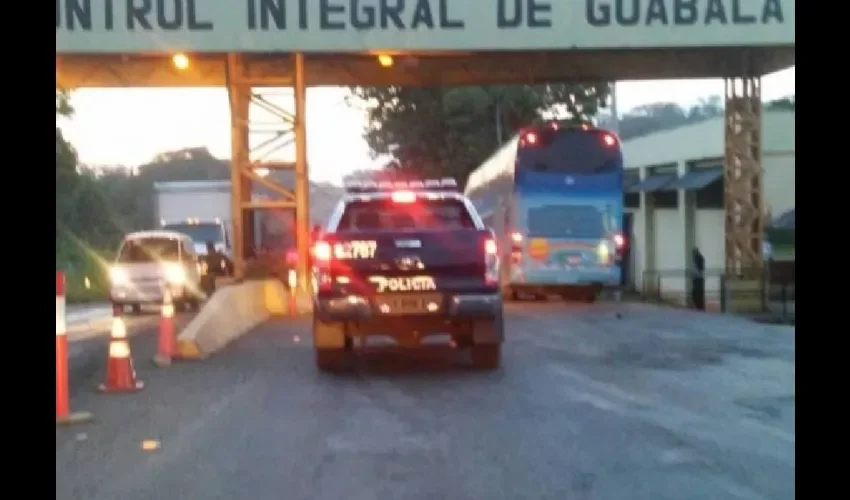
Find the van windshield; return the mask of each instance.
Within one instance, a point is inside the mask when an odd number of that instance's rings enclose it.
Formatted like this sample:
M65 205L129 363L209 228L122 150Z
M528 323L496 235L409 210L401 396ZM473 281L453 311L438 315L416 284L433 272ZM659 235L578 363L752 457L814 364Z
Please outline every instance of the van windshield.
M209 242L218 243L223 241L223 233L219 224L209 223L201 223L199 224L170 224L163 226L163 230L173 231L185 234L191 238L193 242L204 243Z
M179 259L179 242L177 239L165 238L146 238L141 239L126 240L122 247L117 260L121 263L146 263L164 261L174 261Z

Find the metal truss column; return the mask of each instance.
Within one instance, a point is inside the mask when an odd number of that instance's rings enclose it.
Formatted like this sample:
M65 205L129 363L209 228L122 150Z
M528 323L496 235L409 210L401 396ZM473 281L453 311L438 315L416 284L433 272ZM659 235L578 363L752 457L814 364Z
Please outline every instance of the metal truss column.
M296 194L306 193L309 188L303 188L297 180L294 191L280 184L274 171L296 169L294 162L269 159L277 152L296 141L296 157L298 153L298 138L295 115L270 100L269 96L254 91L258 88L269 85L262 74L257 74L242 55L227 54L227 88L230 99L232 148L231 183L233 231L234 274L237 279L244 278L248 256L257 256L254 247L258 242L254 235L255 223L265 224L265 211L282 209L289 210L296 209ZM254 111L259 111L271 118L272 122L252 121L251 116L252 104ZM252 148L251 139L257 134L264 137ZM254 193L254 187L266 188L266 194ZM306 159L303 170L306 178Z
M234 275L238 280L245 276L246 246L246 235L245 218L243 214L243 206L246 201L250 201L251 195L251 182L242 176L242 166L248 162L249 152L249 138L248 121L251 92L250 85L245 84L241 76L242 62L240 56L235 54L227 54L226 77L231 115L231 216Z
M294 56L294 70L295 124L294 128L295 138L295 153L296 157L295 168L296 175L295 188L296 218L296 240L298 255L297 276L301 291L309 293L311 289L310 268L310 228L309 199L310 191L307 160L306 97L306 87L304 63L304 55L297 52Z
M729 78L725 80L725 160L724 164L725 206L725 268L727 277L750 280L760 279L763 272L762 247L764 223L762 177L762 122L761 79L757 77Z

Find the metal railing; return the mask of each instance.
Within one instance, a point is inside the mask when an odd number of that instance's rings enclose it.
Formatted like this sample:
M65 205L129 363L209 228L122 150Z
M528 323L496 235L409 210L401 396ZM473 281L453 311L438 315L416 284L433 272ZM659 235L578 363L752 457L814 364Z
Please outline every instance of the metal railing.
M704 300L706 310L727 313L741 313L755 315L761 319L785 322L793 322L795 318L795 266L792 262L772 262L762 271L741 274L747 277L731 276L721 269L707 269L702 274L704 281ZM645 300L690 308L694 308L693 279L698 275L691 269L646 270L639 288L642 296Z

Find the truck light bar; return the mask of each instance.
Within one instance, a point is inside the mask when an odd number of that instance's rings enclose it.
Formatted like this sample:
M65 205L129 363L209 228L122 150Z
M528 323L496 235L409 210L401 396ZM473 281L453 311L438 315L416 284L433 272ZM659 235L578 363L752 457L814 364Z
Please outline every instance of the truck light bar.
M454 178L443 178L441 179L436 179L405 181L350 181L345 183L344 187L348 193L365 193L388 192L404 190L409 191L458 191L458 185Z
M160 219L160 225L164 226L172 224L186 224L190 225L207 224L212 223L219 224L221 223L221 219L217 217L212 220L204 220L194 217L184 219L180 220L172 220Z

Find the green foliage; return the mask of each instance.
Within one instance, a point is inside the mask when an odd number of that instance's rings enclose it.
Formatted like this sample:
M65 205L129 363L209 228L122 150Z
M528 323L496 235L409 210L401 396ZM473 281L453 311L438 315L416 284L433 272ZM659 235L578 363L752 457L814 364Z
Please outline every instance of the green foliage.
M765 109L769 111L795 111L795 95L794 95L774 100L769 102L765 104Z
M57 269L62 269L66 274L66 301L71 302L85 302L104 301L108 299L109 286L108 273L108 263L113 259L112 250L104 251L99 251L85 245L82 241L69 237L64 239L62 247L57 250Z
M619 117L618 127L620 137L624 140L632 139L658 132L696 123L715 118L722 117L724 113L723 100L719 95L698 99L698 103L690 107L682 107L675 103L667 102L651 103L634 108ZM764 103L765 111L792 111L796 108L794 95ZM613 124L610 117L606 116L599 119L599 126L612 128Z
M375 155L391 155L397 160L389 166L398 170L415 172L417 176L445 175L454 177L462 183L472 170L518 129L542 118L544 113L554 111L576 121L583 121L592 118L607 99L609 88L607 84L593 85L561 85L466 87L413 87L353 88L353 96L368 108L368 124L364 137Z
M61 116L64 117L68 117L72 116L74 111L72 106L71 106L69 97L67 91L56 88L56 113L57 117Z
M67 287L66 293L68 301L103 300L106 290L106 272L103 265L103 253L96 249L112 248L121 233L111 217L112 212L95 178L88 173L80 172L76 151L64 137L60 129L56 128L56 268L66 271ZM56 115L67 117L73 113L67 94L56 89ZM89 288L85 283L85 277L89 277Z

